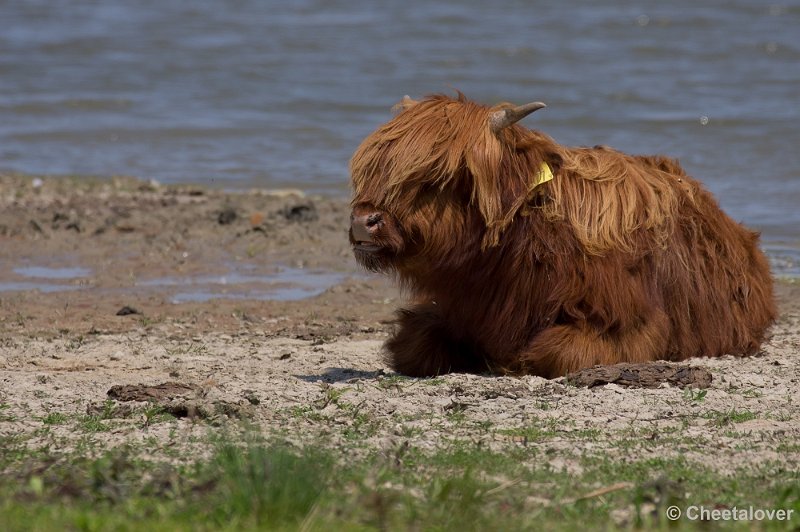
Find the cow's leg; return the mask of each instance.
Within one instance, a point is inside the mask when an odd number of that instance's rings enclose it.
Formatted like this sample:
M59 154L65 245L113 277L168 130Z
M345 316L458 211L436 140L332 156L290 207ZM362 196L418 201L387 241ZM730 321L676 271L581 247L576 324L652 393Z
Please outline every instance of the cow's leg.
M410 309L399 310L397 322L398 328L395 333L385 344L387 353L386 361L396 372L415 377L428 377L454 372L480 373L489 370L479 349L468 341L455 338L445 322L437 312L435 305L420 305Z
M640 363L663 359L667 353L669 326L669 320L665 314L659 310L654 310L644 319L625 329L600 331L589 323L583 322L565 325L558 325L545 329L537 335L529 346L520 356L521 372L553 378L565 375L571 372L596 365L609 365L623 362Z

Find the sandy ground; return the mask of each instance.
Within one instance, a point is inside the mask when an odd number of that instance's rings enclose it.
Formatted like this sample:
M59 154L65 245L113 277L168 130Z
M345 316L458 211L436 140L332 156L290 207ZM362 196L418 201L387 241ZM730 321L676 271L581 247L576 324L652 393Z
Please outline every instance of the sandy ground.
M515 378L456 374L434 379L409 379L396 376L380 360L381 345L391 329L392 310L403 300L387 280L360 272L352 259L345 235L349 212L346 199L311 197L293 191L254 191L234 194L192 187L168 187L127 178L94 182L86 179L37 180L21 176L0 176L0 406L0 436L20 435L31 445L74 446L84 435L68 422L39 433L44 417L57 412L71 418L102 413L109 429L91 435L100 447L143 441L156 450L192 448L209 427L243 418L264 431L301 444L311 441L329 446L401 454L411 447L432 451L461 439L496 449L527 445L535 458L578 473L586 456L635 460L658 456L681 456L724 473L772 464L800 472L800 285L782 281L777 287L782 313L761 355L749 358L694 359L688 363L709 368L714 380L705 393L669 387L645 390L610 385L588 389L535 377ZM145 403L109 402L107 392L115 385L154 385L168 382L186 385L185 391L170 394L159 403L181 416L175 423L150 423Z

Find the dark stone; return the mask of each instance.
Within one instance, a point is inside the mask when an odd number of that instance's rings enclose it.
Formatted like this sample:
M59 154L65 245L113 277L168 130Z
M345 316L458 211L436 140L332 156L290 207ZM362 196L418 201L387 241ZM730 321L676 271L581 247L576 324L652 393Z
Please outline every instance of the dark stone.
M59 222L69 221L69 217L65 214L60 212L56 212L53 216L52 220L52 224L56 229L58 226Z
M300 204L285 208L282 212L283 216L290 222L306 223L316 221L318 220L319 216L313 203L307 203L305 204Z
M220 225L227 225L233 223L237 218L237 214L235 209L231 207L225 207L219 214L217 220Z

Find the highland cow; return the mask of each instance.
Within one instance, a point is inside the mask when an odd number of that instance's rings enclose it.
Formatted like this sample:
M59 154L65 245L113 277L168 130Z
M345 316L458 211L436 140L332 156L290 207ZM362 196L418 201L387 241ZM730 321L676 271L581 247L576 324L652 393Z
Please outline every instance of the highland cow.
M758 246L758 236L724 214L709 192L673 160L660 156L631 156L606 147L569 148L516 122L545 104L481 106L459 95L455 98L436 94L417 102L405 97L396 117L365 138L351 160L353 191L350 239L357 261L369 270L393 273L412 300L411 306L398 312L397 329L385 345L390 366L409 376L431 376L451 372L534 374L550 378L593 365L662 360L677 361L696 356L745 355L756 353L776 315L769 264Z

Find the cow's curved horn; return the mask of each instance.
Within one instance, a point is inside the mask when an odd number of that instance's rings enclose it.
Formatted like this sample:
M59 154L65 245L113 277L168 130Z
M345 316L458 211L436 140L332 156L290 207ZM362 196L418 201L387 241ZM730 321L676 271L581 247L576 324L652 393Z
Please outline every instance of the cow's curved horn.
M496 133L509 126L512 125L528 115L539 109L546 108L545 104L541 102L533 102L511 108L507 108L496 111L491 114L489 121L492 131Z
M393 106L392 110L397 113L401 112L419 103L415 100L406 95L398 103Z

